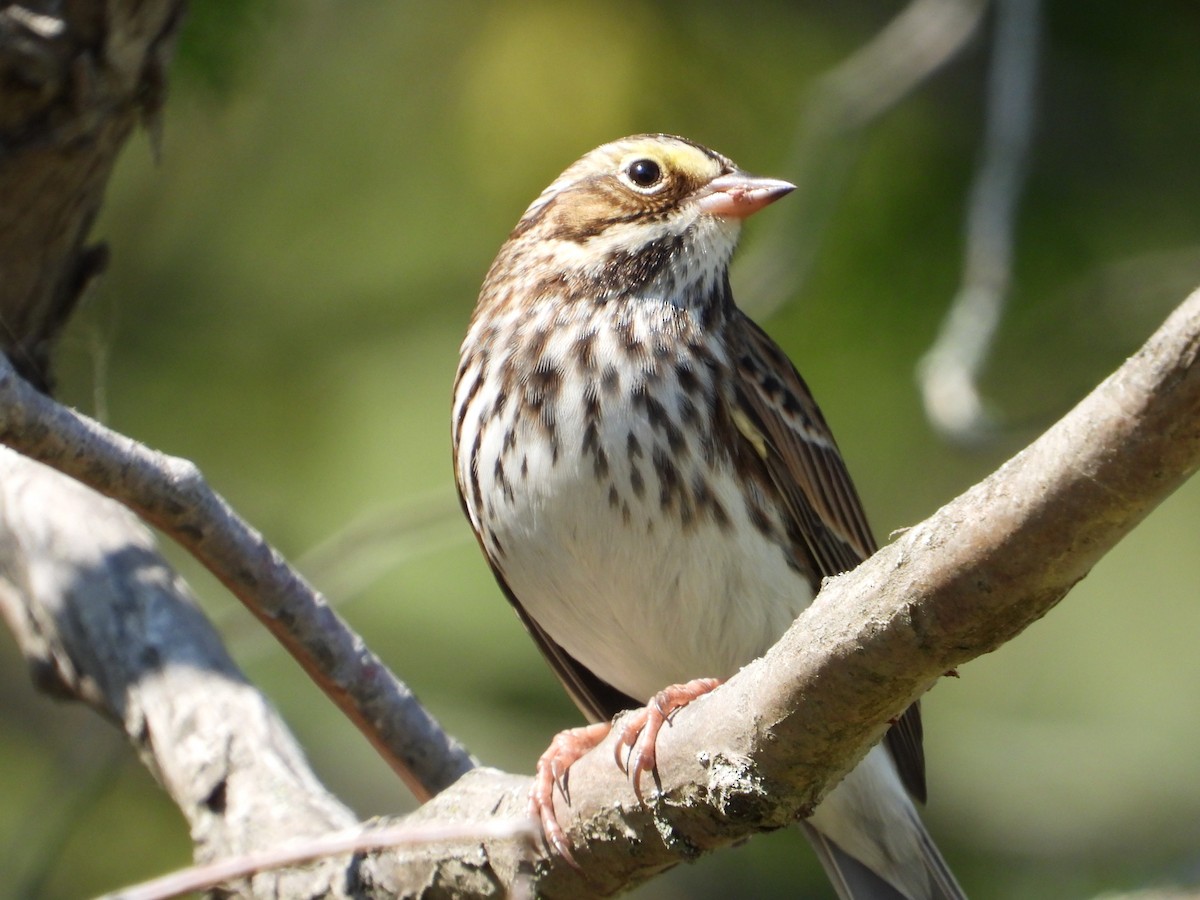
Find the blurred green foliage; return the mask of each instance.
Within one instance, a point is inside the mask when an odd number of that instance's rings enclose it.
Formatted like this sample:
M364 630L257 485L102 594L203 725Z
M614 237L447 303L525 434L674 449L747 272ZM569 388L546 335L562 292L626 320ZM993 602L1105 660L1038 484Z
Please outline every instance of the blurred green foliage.
M447 412L458 344L484 271L523 207L568 163L601 141L644 130L684 133L731 156L753 171L783 177L814 80L882 28L897 6L868 0L757 4L753 15L719 2L492 3L276 2L196 3L167 109L162 163L137 139L126 151L97 231L114 249L113 269L60 348L64 397L146 443L197 461L215 486L291 557L342 534L362 552L314 553L311 574L443 722L487 763L526 772L554 731L578 719L493 584L453 498ZM804 371L832 422L880 535L921 519L1021 447L1132 351L1200 278L1200 109L1196 6L1180 2L1138 7L1102 0L1047 6L1039 126L1019 228L1013 298L984 387L1008 430L992 445L970 454L939 442L923 418L912 375L959 281L964 201L978 153L987 44L980 41L870 129L861 142L807 279L765 323ZM1198 616L1200 490L1190 486L1157 511L1042 623L933 691L926 704L932 831L973 898L1062 898L1200 876L1200 739ZM0 644L0 869L28 873L48 861L39 896L71 899L187 863L186 830L139 765L82 710L53 704L29 689L10 641ZM168 547L223 627L241 664L283 709L325 781L363 815L407 810L412 801L359 736L215 584ZM674 873L641 892L644 897L833 896L795 834L773 834ZM783 204L748 225L746 247L790 226Z

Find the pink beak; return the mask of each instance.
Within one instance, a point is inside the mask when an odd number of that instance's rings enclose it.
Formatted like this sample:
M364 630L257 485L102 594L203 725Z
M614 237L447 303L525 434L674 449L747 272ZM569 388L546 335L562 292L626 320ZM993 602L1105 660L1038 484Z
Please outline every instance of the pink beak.
M796 186L783 180L755 177L738 171L730 174L720 176L711 181L697 202L700 209L711 215L732 219L743 219L794 190Z

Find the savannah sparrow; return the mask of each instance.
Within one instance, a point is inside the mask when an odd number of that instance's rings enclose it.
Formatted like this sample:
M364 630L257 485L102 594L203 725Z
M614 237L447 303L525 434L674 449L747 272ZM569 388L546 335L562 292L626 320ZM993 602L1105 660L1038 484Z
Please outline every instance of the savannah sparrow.
M553 847L570 859L570 847L553 815L552 790L565 768L603 737L614 714L650 704L622 725L634 784L653 765L655 734L671 711L715 686L768 648L811 601L823 577L852 568L876 549L859 500L821 412L784 352L734 305L727 271L743 219L793 190L787 182L751 176L714 151L675 136L642 135L603 145L573 164L533 202L510 235L486 276L461 352L453 398L453 441L457 484L466 514L502 588L577 705L595 725L561 734L540 761L531 802ZM910 794L923 800L924 774L919 711L915 705L802 825L842 898L960 898L962 894L917 817Z

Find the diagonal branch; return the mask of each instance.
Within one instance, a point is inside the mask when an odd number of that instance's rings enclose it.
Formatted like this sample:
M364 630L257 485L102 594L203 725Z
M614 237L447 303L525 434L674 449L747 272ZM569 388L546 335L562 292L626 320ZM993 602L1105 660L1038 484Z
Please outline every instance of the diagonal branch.
M1100 558L1200 466L1200 290L1188 298L1141 350L1041 438L982 482L903 535L853 572L833 579L775 648L707 697L681 711L660 739L660 791L651 807L640 807L606 743L571 769L571 804L560 803L559 818L569 824L582 874L555 860L539 869L535 889L542 896L601 896L646 879L691 856L782 825L810 809L882 733L889 721L947 670L1004 644L1053 607ZM212 536L209 519L184 511L180 484L166 485L168 502L154 498L161 477L182 468L31 391L14 373L0 369L0 439L86 480L211 551L207 538L234 554L240 549ZM357 872L365 893L381 896L452 884L464 896L501 896L527 868L521 848L509 842L473 841L461 845L406 848L368 857ZM407 818L416 823L480 822L522 812L529 780L477 769ZM221 559L239 586L272 586L279 560L250 543L251 554ZM182 463L183 485L194 484L192 468Z
M883 733L888 723L948 670L1001 646L1051 609L1098 561L1200 466L1200 297L1199 290L1184 302L1145 346L1042 437L982 482L906 532L854 571L827 582L819 596L775 647L716 691L680 711L659 739L660 792L651 807L641 807L614 762L612 737L570 769L570 806L559 798L557 812L575 846L581 873L556 860L539 872L535 888L540 897L599 897L630 886L702 852L787 823L813 806ZM478 769L413 815L440 821L514 813L529 782ZM496 873L516 869L512 848L488 844L482 857L477 848L407 850L390 864L424 883L453 876L465 853Z
M188 589L157 552L153 534L129 511L65 476L5 448L0 448L0 616L8 623L40 686L84 701L119 726L186 820L198 860L212 860L265 847L302 835L317 835L353 824L353 814L321 786L295 740L273 708L233 664L214 629L194 603ZM275 873L255 880L255 897L319 893L346 879L345 865L334 862L308 872Z
M7 359L0 355L0 442L48 465L121 502L144 519L174 538L224 583L270 631L385 758L418 798L426 799L453 782L475 764L467 751L443 730L416 699L311 586L209 486L193 463L153 451L52 400L21 379Z

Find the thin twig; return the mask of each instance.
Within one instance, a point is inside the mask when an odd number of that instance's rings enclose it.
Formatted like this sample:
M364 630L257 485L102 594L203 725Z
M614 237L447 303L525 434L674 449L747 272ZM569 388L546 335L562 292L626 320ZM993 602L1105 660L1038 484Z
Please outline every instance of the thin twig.
M164 900L191 892L210 890L232 880L248 878L261 872L299 865L320 859L403 845L477 841L533 841L538 833L533 819L501 819L474 823L401 825L378 828L362 827L295 841L275 848L190 867L104 895L96 900Z
M329 593L335 605L341 608L384 574L431 553L468 542L471 530L463 527L462 515L449 484L444 489L410 498L403 503L360 515L296 558L296 567Z
M313 679L360 730L418 798L424 800L448 786L476 764L468 752L444 730L388 668L271 545L208 486L198 468L189 461L159 453L51 400L19 377L6 357L0 356L0 442L74 478L121 503L177 541L221 581L264 624Z
M853 169L863 132L961 52L976 32L988 6L987 0L913 0L867 43L816 81L804 105L788 159L780 171L797 184L796 194L774 218L775 228L750 244L737 262L738 293L742 303L758 317L765 317L799 292L820 246L821 238Z
M919 365L918 374L927 416L937 429L951 439L970 443L986 436L991 424L976 382L988 356L1007 301L1011 279L1016 212L1024 183L1035 115L1039 27L1039 0L998 0L988 95L984 148L968 203L963 281L942 324L938 337Z

